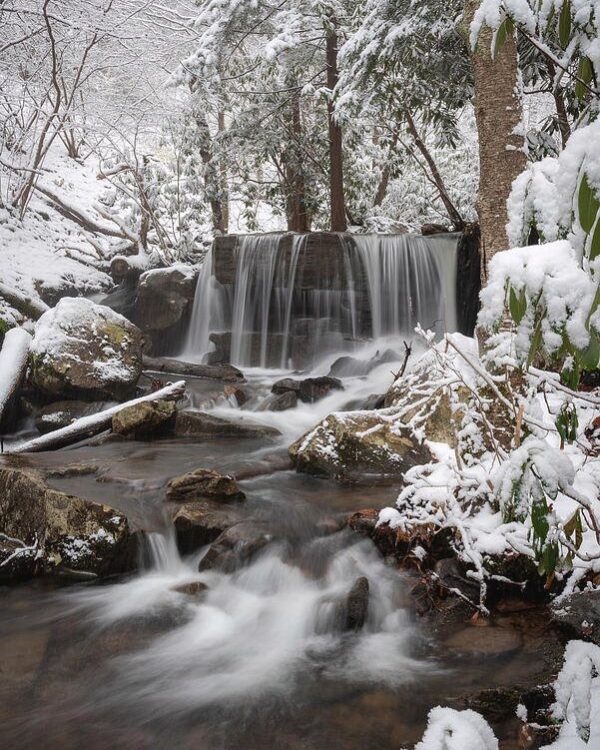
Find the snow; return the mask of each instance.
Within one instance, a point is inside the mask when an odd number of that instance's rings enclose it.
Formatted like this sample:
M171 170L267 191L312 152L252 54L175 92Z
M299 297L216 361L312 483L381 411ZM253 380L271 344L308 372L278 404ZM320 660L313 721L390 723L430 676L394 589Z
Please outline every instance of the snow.
M20 378L24 373L29 353L31 341L31 335L22 328L11 328L5 335L3 344L0 353L0 418L1 418L7 402Z
M596 284L583 268L571 243L565 239L551 243L512 249L495 255L490 262L488 283L481 293L482 308L478 320L483 327L491 329L501 320L504 313L507 286L509 282L517 294L524 293L527 301L527 308L520 324L515 342L517 359L525 360L529 351L535 323L535 310L546 310L542 323L542 334L546 351L553 353L561 347L563 341L560 330L564 326L572 343L583 350L589 343L589 332L586 324L596 292Z
M422 740L416 745L415 750L498 750L499 745L489 725L479 714L471 710L458 711L454 709L438 706L430 711L428 718L428 726Z
M98 253L89 239L109 257L116 251L116 241L86 232L77 224L59 213L42 194L34 193L28 212L23 220L0 206L0 266L2 270L2 283L23 296L30 297L40 306L46 301L52 302L56 295L66 290L78 294L88 294L109 290L114 284L106 271L107 263ZM79 207L91 205L99 199L104 188L96 179L96 171L91 164L82 165L67 157L55 149L49 155L44 165L43 182L66 202L77 203ZM23 323L24 319L8 302L0 298L0 319L12 326ZM95 220L106 222L98 215Z
M119 381L128 382L131 378L133 370L123 359L123 350L126 345L125 339L118 350L102 330L107 324L123 328L125 332L131 328L129 321L108 307L102 306L84 298L73 298L65 297L53 308L43 314L36 324L34 337L31 346L31 352L36 355L64 361L80 361L77 352L81 345L85 346L89 341L82 336L90 336L95 340L103 336L102 360L91 363L99 383Z

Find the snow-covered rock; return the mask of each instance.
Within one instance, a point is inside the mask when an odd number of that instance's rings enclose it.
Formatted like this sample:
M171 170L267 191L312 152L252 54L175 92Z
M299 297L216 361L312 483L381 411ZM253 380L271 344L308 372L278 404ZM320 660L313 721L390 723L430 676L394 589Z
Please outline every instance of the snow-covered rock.
M151 402L147 401L120 409L112 418L112 431L118 434L139 439L145 439L163 434L174 425L177 409L175 403L171 401L157 401Z
M361 411L331 414L309 432L292 445L289 452L297 470L309 473L330 476L342 482L349 482L367 479L399 478L411 467L431 461L431 453L425 444L419 442L412 430L398 420L394 410L382 410L377 412Z
M167 329L178 323L194 298L197 274L197 270L184 264L177 264L168 268L150 270L143 273L139 280L136 310L136 322L143 331L157 331Z
M0 577L20 577L63 570L92 572L101 575L122 572L131 568L135 563L135 540L124 517L110 508L49 488L40 475L32 471L6 467L0 470ZM3 545L7 537L11 543L7 546Z
M126 319L108 308L96 304L87 299L64 298L52 309L42 315L36 325L34 338L31 347L31 382L44 393L54 396L61 395L86 398L106 397L120 399L130 394L135 387L142 370L142 335L138 328Z

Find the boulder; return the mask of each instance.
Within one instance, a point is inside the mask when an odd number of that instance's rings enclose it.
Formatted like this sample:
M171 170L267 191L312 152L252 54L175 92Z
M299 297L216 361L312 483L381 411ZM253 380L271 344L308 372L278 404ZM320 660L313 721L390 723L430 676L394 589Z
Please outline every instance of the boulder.
M387 349L382 352L377 351L374 356L369 359L361 359L348 355L341 356L331 364L328 376L333 377L345 377L364 376L380 365L386 363L398 362L402 359L402 355L391 349Z
M36 324L34 337L31 347L30 378L33 385L44 393L51 396L68 396L85 399L111 398L119 401L133 393L142 369L142 335L138 328L123 317L109 308L98 305L89 300L80 298L62 298L56 307L43 314Z
M272 388L272 393L279 395L288 392L296 393L298 399L306 403L313 403L328 395L333 390L344 390L342 382L337 378L326 376L312 378L308 378L300 380L289 378L285 378L275 383Z
M585 590L580 592L576 592L561 600L559 604L553 605L551 609L553 621L567 631L571 637L588 640L600 645L600 590Z
M418 441L409 428L395 420L388 410L373 412L364 411L330 414L311 431L292 444L289 450L290 456L297 470L307 473L328 476L342 482L389 480L400 480L406 471L413 466L430 462L433 458L426 445Z
M169 502L189 502L206 498L222 502L243 500L245 496L240 490L234 478L229 475L223 475L216 471L203 468L199 468L193 471L171 479L167 485L166 497Z
M199 563L199 571L217 568L226 572L230 572L251 560L252 557L266 546L271 538L263 526L253 521L248 521L235 524L225 531L212 543L204 556Z
M63 400L46 405L39 411L35 418L35 426L42 435L67 426L77 419L100 412L115 404L112 402L93 402L77 400Z
M202 412L188 411L185 410L178 412L175 423L174 432L177 437L197 437L201 438L218 437L259 438L272 438L280 434L275 428L256 424L235 422L224 419Z
M357 579L350 590L346 599L345 606L345 621L344 625L346 630L358 630L363 627L367 617L369 601L369 582L367 578L363 576Z
M199 581L188 582L173 586L171 590L194 598L198 598L205 594L209 588L207 584Z
M172 430L176 419L177 409L175 402L158 400L142 402L123 408L112 417L112 429L113 433L138 439L143 439L162 435Z
M26 577L37 574L84 572L105 575L123 572L134 568L136 556L136 541L125 518L113 509L49 488L40 475L31 470L6 467L0 469L0 532L14 540L18 540L17 546L24 550L22 560L18 554L7 566L1 563L6 562L8 550L4 547L0 552L0 577ZM33 548L28 553L25 547Z
M261 411L284 411L296 407L298 403L298 397L296 392L292 391L286 391L278 395L272 393L262 402L258 410Z
M182 554L189 554L201 547L213 542L225 531L244 520L244 515L237 504L222 504L207 500L203 500L179 505L175 507L172 518L176 533L178 546Z
M185 317L193 302L195 291L198 270L183 264L177 264L163 269L153 269L142 274L139 279L137 299L135 310L135 323L145 332L165 331L175 326Z
M224 387L223 393L226 399L231 401L237 406L242 406L248 401L249 397L247 392L242 388L233 384L229 384Z

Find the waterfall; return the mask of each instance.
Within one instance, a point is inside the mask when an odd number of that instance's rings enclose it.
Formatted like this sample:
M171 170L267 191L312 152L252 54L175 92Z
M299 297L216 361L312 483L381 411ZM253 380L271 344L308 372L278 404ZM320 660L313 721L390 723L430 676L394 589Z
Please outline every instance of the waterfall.
M388 335L411 333L418 322L425 328L441 333L456 330L456 236L448 235L433 238L411 235L357 235L352 238L367 279L372 323L372 335L375 339Z
M271 234L217 238L200 271L184 356L216 361L229 361L235 365L285 368L311 365L330 352L351 351L365 340L387 336L410 336L417 323L438 333L456 330L456 285L457 235L417 236L413 235Z

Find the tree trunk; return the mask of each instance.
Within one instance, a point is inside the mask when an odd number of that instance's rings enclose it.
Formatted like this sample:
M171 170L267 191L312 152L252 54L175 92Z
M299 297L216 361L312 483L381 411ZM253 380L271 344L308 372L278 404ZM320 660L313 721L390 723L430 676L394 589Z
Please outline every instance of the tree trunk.
M345 231L347 227L345 214L343 172L342 129L336 122L334 118L334 109L333 92L338 80L337 56L338 52L338 37L335 31L336 21L332 18L332 29L327 32L326 45L327 87L331 93L328 102L329 157L330 161L330 199L331 231Z
M223 230L224 234L228 232L229 220L229 197L227 183L227 169L225 161L223 157L221 157L219 166L220 176L221 206L221 213ZM225 133L225 114L223 111L219 111L218 116L218 130L220 134Z
M424 158L428 166L433 180L450 219L454 225L454 229L458 231L463 229L464 225L464 221L449 197L444 181L431 154L426 145L420 136L410 112L405 111L405 116L409 130L417 147Z
M204 179L206 192L211 208L213 229L216 234L225 234L225 226L223 212L221 189L220 183L221 179L220 171L213 158L211 138L209 127L205 116L198 112L196 121L200 136L200 153L205 169L205 174Z
M493 59L491 52L492 33L487 27L481 30L476 48L472 53L475 92L474 103L479 145L480 179L477 209L481 230L482 266L482 282L487 281L487 265L495 253L508 248L506 226L508 219L507 202L514 179L523 171L526 165L523 134L518 134L522 127L522 104L518 88L518 62L515 38L509 35L502 47ZM469 25L479 4L479 0L465 0L465 20Z
M290 147L284 155L285 165L286 200L287 207L288 230L296 232L310 232L310 217L307 209L306 190L306 183L302 159L302 154L299 144L303 136L299 96L294 96L291 103L289 121L289 135Z

